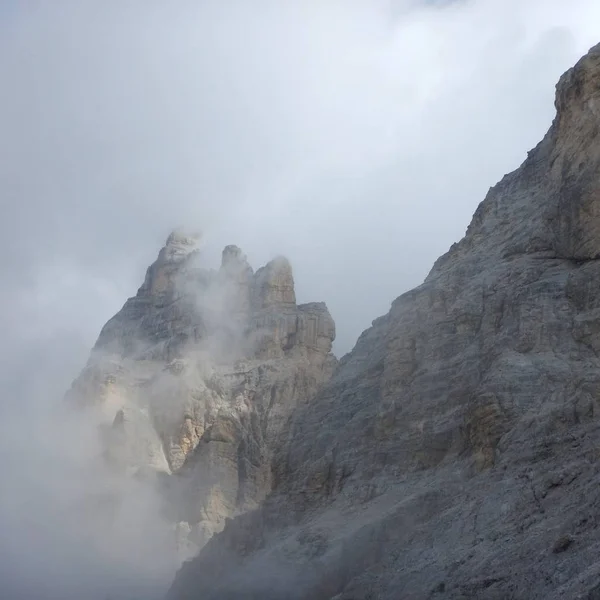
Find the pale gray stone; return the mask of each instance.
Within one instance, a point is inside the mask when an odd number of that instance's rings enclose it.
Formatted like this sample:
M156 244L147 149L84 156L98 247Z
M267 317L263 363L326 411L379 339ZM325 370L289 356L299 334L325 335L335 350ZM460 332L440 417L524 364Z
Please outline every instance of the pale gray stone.
M330 377L337 360L330 352L336 329L324 303L296 305L292 270L288 261L279 257L254 274L239 247L226 246L218 272L199 268L198 237L176 232L171 234L137 293L103 328L87 365L68 393L68 401L79 407L97 407L106 417L101 429L107 462L118 471L146 477L152 472L163 475L157 480L164 498L165 510L173 524L178 552L189 555L189 546L202 547L214 532L223 529L226 519L258 507L273 486L272 456L283 445L283 432L294 409L310 401L321 384Z

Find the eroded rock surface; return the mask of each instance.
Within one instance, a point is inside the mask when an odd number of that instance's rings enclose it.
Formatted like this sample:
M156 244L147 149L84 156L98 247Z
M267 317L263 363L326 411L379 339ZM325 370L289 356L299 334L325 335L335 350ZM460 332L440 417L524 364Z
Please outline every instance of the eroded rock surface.
M196 552L214 532L223 529L225 519L257 507L272 488L272 453L281 446L283 433L292 411L313 397L318 387L330 376L336 361L330 351L336 328L324 303L296 305L292 268L285 258L278 258L254 273L240 249L232 245L224 248L220 270L212 271L199 267L198 237L175 232L170 236L136 295L104 326L86 367L68 394L69 402L84 406L96 405L104 414L106 422L102 428L106 458L113 467L132 476L157 476L166 515L177 527L180 546Z
M396 299L387 315L375 321L340 364L332 379L313 400L296 408L285 449L276 459L277 484L260 509L236 518L178 573L168 599L263 600L536 599L600 599L600 356L600 49L598 45L558 82L556 100L557 115L545 138L528 156L523 165L492 188L476 212L464 238L439 259L422 285Z

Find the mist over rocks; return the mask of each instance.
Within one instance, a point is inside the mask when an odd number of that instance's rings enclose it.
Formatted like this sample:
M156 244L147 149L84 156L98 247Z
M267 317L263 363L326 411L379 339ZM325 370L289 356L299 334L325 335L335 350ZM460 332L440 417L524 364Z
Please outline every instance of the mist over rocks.
M86 366L67 394L67 403L103 414L100 430L104 459L113 471L140 481L159 508L147 518L159 520L173 531L173 544L163 552L177 550L180 559L196 552L229 518L258 507L273 486L272 459L285 442L290 415L298 405L310 401L321 384L329 378L337 362L331 351L336 329L325 303L296 304L292 267L285 258L278 257L254 273L241 249L231 244L224 249L219 270L207 269L202 264L201 237L178 230L169 236L138 291L102 329Z
M313 399L296 407L284 449L272 461L277 482L259 509L236 517L180 570L169 593L168 600L263 600L534 599L557 600L565 598L592 600L600 595L599 453L600 345L600 134L600 48L598 44L559 80L556 92L556 117L544 139L531 151L523 164L492 188L478 208L464 238L437 261L422 285L396 299L387 315L375 320Z
M186 254L197 250L194 267L219 270L223 247L235 242L254 271L279 253L291 260L297 304L324 299L336 323L335 354L345 355L376 316L388 312L391 299L421 283L434 260L461 236L486 188L520 163L551 123L553 82L592 44L600 17L598 0L481 0L431 3L427 1L290 3L65 2L1 2L2 152L0 183L3 212L2 396L0 425L5 461L0 507L0 597L27 600L162 600L182 556L195 552L190 523L177 520L179 490L163 442L144 403L121 404L122 386L133 388L152 375L154 363L132 383L129 362L142 369L134 343L129 358L106 348L95 354L94 378L108 399L95 403L93 393L75 410L61 399L85 364L103 326L139 288L173 225L200 226L205 235L181 250ZM168 390L178 372L185 373L183 392L211 377L197 366L229 359L196 359L175 350L154 383ZM315 571L256 569L252 570L289 595L315 579ZM289 556L310 543L316 557L332 542L325 531L307 530ZM560 533L550 547L562 559L580 546L578 534ZM205 293L202 303L213 331L224 310ZM281 441L286 455L289 439L306 426L294 410ZM278 489L289 465L284 460L272 461L272 488ZM208 354L227 353L228 342L215 333ZM175 420L157 399L155 408L168 424ZM566 471L551 474L553 485L573 476ZM187 436L195 445L194 421L186 420ZM356 379L357 394L366 381Z

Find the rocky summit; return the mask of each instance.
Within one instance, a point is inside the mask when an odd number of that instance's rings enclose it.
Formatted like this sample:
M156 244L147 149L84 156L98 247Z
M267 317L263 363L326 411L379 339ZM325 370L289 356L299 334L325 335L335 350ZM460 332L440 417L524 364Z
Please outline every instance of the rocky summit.
M292 267L286 259L279 257L254 273L239 247L226 246L219 271L202 268L198 237L174 231L149 269L141 288L103 328L86 367L70 389L66 400L77 407L96 407L103 416L101 429L104 458L114 471L139 478L158 480L164 515L176 528L178 544L184 557L199 550L214 533L223 529L226 519L256 508L271 490L274 482L273 455L279 455L285 442L289 417L293 410L312 399L321 383L329 378L337 361L331 352L336 327L324 303L296 304Z
M214 407L209 422L191 410L190 389L176 392L185 409L176 423L157 426L166 453L158 456L167 470L198 465L222 482L219 499L201 491L188 522L216 522L215 515L241 513L180 569L169 593L169 600L413 600L600 599L600 82L600 46L596 46L559 80L556 93L556 117L544 139L529 153L523 165L493 187L478 208L464 238L438 260L422 285L396 299L388 314L374 321L315 396L316 382L326 380L331 324L323 306L295 307L286 263L276 263L248 282L252 332L274 321L259 359L280 363L299 344L304 367L291 360L275 370L296 369L285 385L259 383L268 363L228 375L243 384L241 395L225 400L205 376L200 405ZM167 372L177 371L172 352L196 330L164 297L173 268L168 261L151 269L145 286L101 336L100 346L127 345L123 322L136 336L152 340ZM245 265L232 250L236 285L246 285ZM263 425L270 399L261 396L267 388L274 397L278 419ZM259 449L271 448L280 431L277 452L266 461ZM136 361L135 374L155 356ZM183 381L175 372L166 381ZM175 382L164 388L175 395Z

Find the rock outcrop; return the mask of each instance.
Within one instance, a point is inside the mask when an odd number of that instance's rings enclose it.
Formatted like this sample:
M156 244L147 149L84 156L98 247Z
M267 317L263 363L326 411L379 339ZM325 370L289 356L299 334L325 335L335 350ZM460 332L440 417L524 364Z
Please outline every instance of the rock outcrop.
M464 238L438 260L422 285L395 300L388 314L373 323L316 397L296 409L284 450L276 457L277 484L261 508L232 520L196 557L181 568L168 599L249 600L547 599L600 599L600 496L600 62L599 45L559 80L556 97L557 116L546 136L517 170L501 179L478 208ZM277 285L276 298L286 297L282 286Z
M164 503L164 512L177 527L181 547L197 551L213 533L223 528L225 519L257 507L271 489L273 477L271 463L273 453L281 446L291 411L312 398L319 386L329 378L337 361L330 352L336 329L324 303L296 305L292 268L285 258L277 258L255 273L238 247L226 246L218 272L199 267L198 237L175 232L170 236L137 293L103 328L87 365L68 393L68 400L78 406L98 406L106 421L102 428L105 457L114 468L132 476L157 477Z

